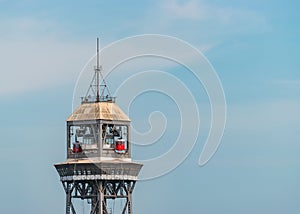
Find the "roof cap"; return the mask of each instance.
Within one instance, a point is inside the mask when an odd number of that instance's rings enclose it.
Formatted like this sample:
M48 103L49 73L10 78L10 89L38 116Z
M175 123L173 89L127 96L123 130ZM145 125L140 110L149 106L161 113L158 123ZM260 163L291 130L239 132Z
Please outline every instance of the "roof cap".
M106 101L108 102L85 102L80 105L69 117L66 122L75 121L79 121L96 120L100 119L100 120L121 121L125 121L130 122L130 120L128 116L120 109L118 105L117 106L114 102L110 102Z

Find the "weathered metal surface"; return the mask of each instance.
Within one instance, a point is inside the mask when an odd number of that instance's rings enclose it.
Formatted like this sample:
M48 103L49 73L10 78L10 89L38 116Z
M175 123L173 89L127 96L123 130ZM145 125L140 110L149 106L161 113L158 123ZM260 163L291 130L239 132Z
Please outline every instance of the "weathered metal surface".
M95 120L102 119L100 120L119 121L125 121L130 122L130 120L128 116L113 102L86 102L88 103L83 103L71 114L67 120L68 122L73 121Z
M131 162L123 162L117 161L119 162L100 162L88 163L72 162L68 163L56 164L55 166L59 174L62 181L67 181L90 180L137 180L140 171L142 166L142 164Z

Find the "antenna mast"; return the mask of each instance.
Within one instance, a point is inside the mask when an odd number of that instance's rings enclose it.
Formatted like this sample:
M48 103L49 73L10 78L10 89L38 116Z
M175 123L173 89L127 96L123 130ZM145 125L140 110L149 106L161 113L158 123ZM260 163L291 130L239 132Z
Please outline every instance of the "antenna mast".
M90 92L93 94L92 100L94 101L92 102L104 102L106 101L115 102L115 97L112 97L108 88L105 80L101 72L102 72L102 67L100 63L100 56L99 52L100 46L100 41L98 37L97 38L97 50L96 55L97 59L96 66L94 66L94 70L95 72L93 76L92 80L88 89L86 93L85 97L82 97L82 102L90 102L91 97ZM101 88L102 86L102 90Z
M100 72L99 57L99 39L97 36L97 64L95 69L96 75L96 81L97 89L96 102L100 102L100 75L99 77Z

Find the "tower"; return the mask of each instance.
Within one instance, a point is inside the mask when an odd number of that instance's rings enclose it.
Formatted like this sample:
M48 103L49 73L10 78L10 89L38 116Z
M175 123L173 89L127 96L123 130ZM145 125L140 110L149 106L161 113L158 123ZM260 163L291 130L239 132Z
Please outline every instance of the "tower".
M111 201L120 200L124 201L120 210L122 214L132 214L132 195L135 184L142 165L131 160L130 127L130 118L115 104L115 98L110 95L104 79L100 80L102 66L99 66L99 43L97 38L97 62L93 79L87 94L82 100L81 105L71 114L67 120L67 149L67 157L66 161L55 165L66 194L66 214L76 214L76 208L72 202L76 199L87 200L90 205L90 214L111 214ZM88 95L89 91L97 92L92 96Z

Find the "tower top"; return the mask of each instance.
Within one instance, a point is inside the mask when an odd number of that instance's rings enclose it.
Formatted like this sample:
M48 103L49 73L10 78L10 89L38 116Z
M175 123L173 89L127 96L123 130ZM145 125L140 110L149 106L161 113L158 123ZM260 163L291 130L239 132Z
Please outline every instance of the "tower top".
M142 167L141 163L132 162L131 157L130 126L130 119L118 106L115 102L114 97L111 97L107 86L101 72L102 68L100 64L99 49L99 40L97 37L97 63L94 68L95 72L88 91L81 104L67 119L67 157L66 161L55 165L66 193L66 214L74 214L77 212L73 202L75 200L85 200L91 205L89 214L106 214L114 212L115 201L120 204L120 208L119 213L123 213L132 214L132 193L140 171Z
M80 106L67 118L67 161L74 159L78 160L92 159L97 161L117 159L117 160L121 161L125 160L130 161L130 119L115 102L115 98L111 96L105 81L102 75L99 54L99 40L97 37L97 62L94 70L95 72L87 94L82 101Z

